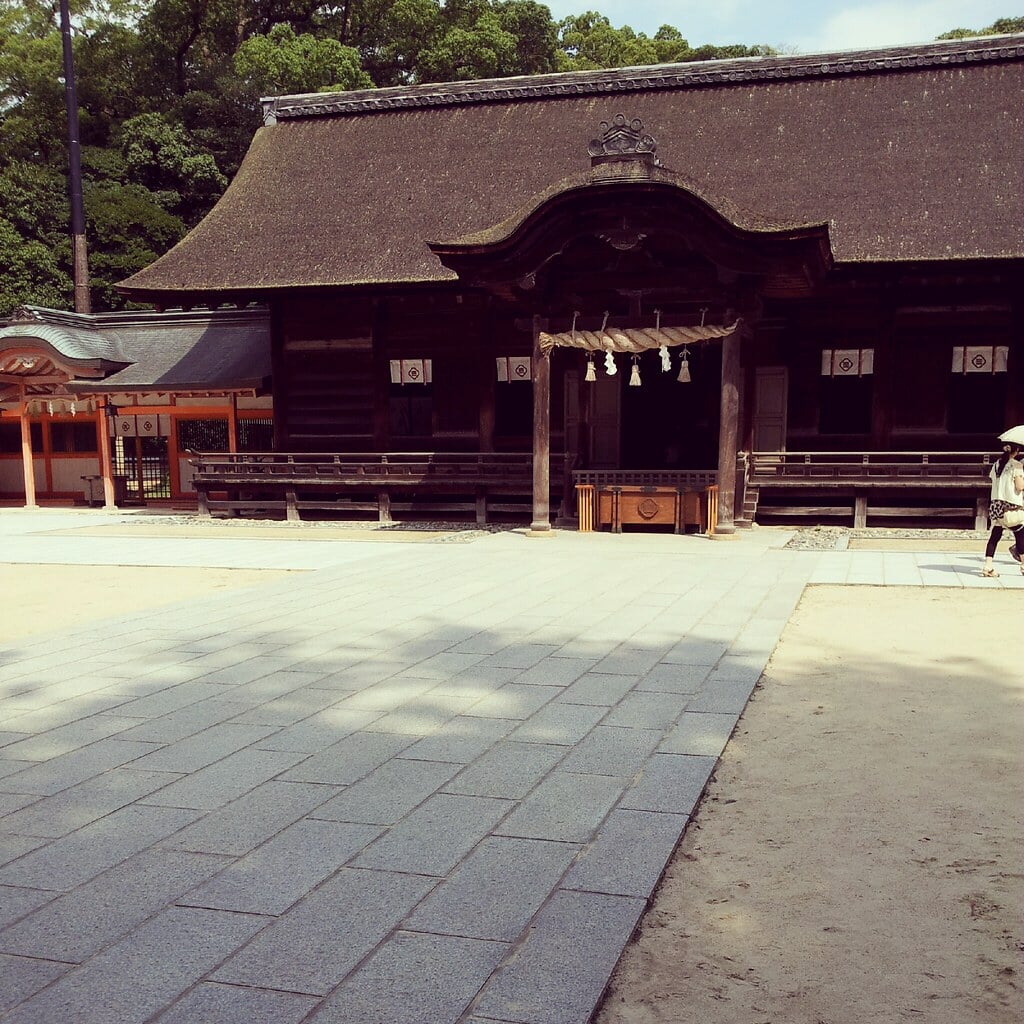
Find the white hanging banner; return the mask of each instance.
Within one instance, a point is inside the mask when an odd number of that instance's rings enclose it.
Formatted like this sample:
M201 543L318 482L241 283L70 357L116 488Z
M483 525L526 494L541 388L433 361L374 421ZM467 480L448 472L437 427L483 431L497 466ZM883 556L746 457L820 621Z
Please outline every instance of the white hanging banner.
M133 437L137 436L136 416L119 416L114 420L115 435L121 437Z
M821 373L825 376L858 376L869 375L873 373L873 349L850 349L834 350L826 349L822 351Z
M952 372L957 373L1007 373L1008 353L1008 346L957 346L953 349Z
M399 360L390 360L390 376L392 384L426 384L432 382L432 359L401 359Z
M155 437L159 436L159 417L156 415L140 415L135 417L137 425L137 436L144 437Z
M505 357L496 357L497 377L498 382L530 381L532 377L532 359L528 356L509 356Z

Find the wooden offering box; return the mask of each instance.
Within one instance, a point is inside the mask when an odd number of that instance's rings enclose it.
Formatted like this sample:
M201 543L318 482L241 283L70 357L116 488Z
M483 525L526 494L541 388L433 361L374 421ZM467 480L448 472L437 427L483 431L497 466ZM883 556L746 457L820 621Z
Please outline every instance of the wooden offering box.
M610 525L613 533L621 533L623 525L671 525L676 533L682 533L686 525L694 525L703 531L704 519L700 493L696 492L687 492L671 487L641 486L620 486L601 489L598 493L598 522L601 526Z

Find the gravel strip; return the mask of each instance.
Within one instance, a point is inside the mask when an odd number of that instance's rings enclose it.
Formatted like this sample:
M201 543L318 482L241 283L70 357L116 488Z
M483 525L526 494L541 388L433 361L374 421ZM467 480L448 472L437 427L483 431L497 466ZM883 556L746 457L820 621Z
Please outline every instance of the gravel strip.
M784 546L791 549L818 550L846 550L852 538L915 540L937 540L944 539L975 540L984 539L985 535L973 530L936 528L918 529L883 528L855 528L827 526L819 526L810 528L799 529Z
M371 520L335 520L331 519L288 521L272 517L219 517L201 518L197 515L179 512L167 513L147 509L130 512L132 520L152 525L198 528L225 531L253 528L265 529L269 527L304 532L322 530L364 532L370 531L383 534L407 532L430 532L440 534L432 541L438 543L465 543L486 535L523 528L523 524L508 524L502 523L479 525L462 521L397 521L387 525Z

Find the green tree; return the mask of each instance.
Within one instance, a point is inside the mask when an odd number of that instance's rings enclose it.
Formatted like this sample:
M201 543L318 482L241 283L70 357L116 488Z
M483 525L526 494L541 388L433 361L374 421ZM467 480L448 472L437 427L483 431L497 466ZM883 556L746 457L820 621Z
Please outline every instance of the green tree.
M124 181L141 185L153 194L155 201L165 208L184 215L206 209L224 190L228 181L217 167L212 157L198 148L182 125L169 122L162 114L146 113L125 120L118 129L116 138L124 164Z
M289 24L277 24L265 35L252 35L240 45L234 56L234 68L241 79L261 95L359 89L373 87L373 80L361 69L359 51L331 38L318 38L310 33L297 34Z
M7 316L20 305L33 304L59 307L65 305L72 290L71 279L52 247L35 239L26 239L16 226L5 217L0 216L0 266L4 267L0 279L0 317Z
M90 245L89 259L92 297L96 308L113 309L124 308L125 300L114 290L114 285L153 261L183 237L187 228L182 220L165 209L156 195L142 186L112 182L93 182L86 187L87 232Z
M573 71L653 64L658 62L658 50L652 40L642 33L638 34L630 27L614 28L608 18L593 10L561 20L558 27L560 47L558 62L560 71Z
M940 40L950 40L995 35L1010 34L1024 32L1024 17L998 19L991 25L986 28L975 30L963 28L956 28L936 37Z
M483 10L470 26L456 24L447 29L429 46L420 53L416 73L417 80L426 82L501 77L515 73L518 53L516 36L502 28L498 16L492 10Z

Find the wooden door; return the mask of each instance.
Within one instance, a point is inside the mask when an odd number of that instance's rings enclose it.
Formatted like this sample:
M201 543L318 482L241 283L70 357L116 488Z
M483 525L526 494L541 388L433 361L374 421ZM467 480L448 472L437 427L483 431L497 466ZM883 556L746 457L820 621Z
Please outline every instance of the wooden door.
M783 451L786 447L787 413L788 405L788 369L784 366L773 366L756 368L753 447L755 451Z

